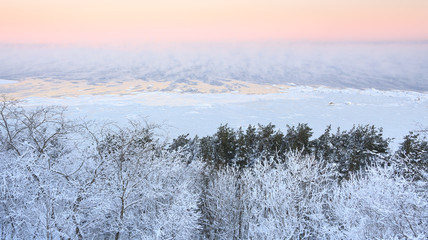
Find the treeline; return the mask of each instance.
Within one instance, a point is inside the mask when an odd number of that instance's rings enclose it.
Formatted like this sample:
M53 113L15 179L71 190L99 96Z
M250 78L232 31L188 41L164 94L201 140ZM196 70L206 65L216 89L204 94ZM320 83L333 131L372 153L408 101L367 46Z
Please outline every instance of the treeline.
M227 124L219 127L216 133L211 136L190 138L188 134L182 135L173 140L168 149L188 153L192 159L200 159L213 168L218 169L228 166L242 168L248 168L259 162L266 162L282 163L286 162L288 154L295 152L305 155L311 155L318 161L333 167L339 180L343 178L349 179L351 173L358 172L374 164L388 164L401 162L403 158L407 160L405 168L407 176L413 179L427 178L421 172L428 171L427 165L428 151L427 139L420 134L427 131L411 132L406 136L397 151L392 152L389 147L391 139L383 137L383 129L370 125L358 125L349 130L342 130L338 128L334 133L329 125L323 134L317 138L312 139L312 129L306 124L299 124L295 126L288 125L285 134L271 123L267 125L249 126L245 129L241 128L237 129L230 128Z
M130 122L126 125L81 121L70 121L65 116L65 109L58 107L22 108L18 102L4 98L0 105L0 239L285 239L426 239L428 235L428 195L427 186L428 147L424 132L412 133L405 137L398 151L393 154L388 147L390 140L383 137L382 130L373 126L356 126L350 130L333 132L329 126L319 138L312 138L312 129L305 124L288 127L284 134L272 124L251 126L246 129L233 129L223 124L214 135L200 138L183 135L167 143L156 135L158 126L144 122Z

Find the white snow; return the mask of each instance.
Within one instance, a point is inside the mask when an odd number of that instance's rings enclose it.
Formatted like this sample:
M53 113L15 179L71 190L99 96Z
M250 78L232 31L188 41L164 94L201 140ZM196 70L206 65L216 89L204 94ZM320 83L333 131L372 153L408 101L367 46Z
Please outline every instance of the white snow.
M156 92L117 96L115 95L70 97L62 98L31 98L27 99L26 105L62 105L69 106L69 114L74 117L80 117L85 116L90 119L107 120L122 122L130 118L146 117L150 122L163 123L172 138L185 133L202 136L214 133L219 125L227 123L232 127L246 126L259 123L264 124L271 122L283 130L287 125L294 125L298 123L308 123L313 129L315 138L323 133L327 125L331 124L333 128L349 129L355 124L373 124L384 129L384 136L397 139L390 146L395 147L409 131L425 127L428 120L428 93L424 93L405 91L381 91L373 89L364 90L350 89L334 89L322 87L316 87L297 86L286 90L282 94L248 95L231 93L217 94L188 94L169 92Z

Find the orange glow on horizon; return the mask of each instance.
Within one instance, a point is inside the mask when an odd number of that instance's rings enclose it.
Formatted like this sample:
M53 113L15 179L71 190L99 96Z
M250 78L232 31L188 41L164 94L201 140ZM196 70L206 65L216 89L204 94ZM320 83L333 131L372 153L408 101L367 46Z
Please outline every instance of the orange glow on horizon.
M379 0L375 3L367 0L352 0L348 1L328 0L322 2L315 0L288 1L268 0L230 0L206 1L186 0L182 1L160 0L155 3L131 0L116 1L112 0L77 1L29 0L0 0L0 43L81 43L100 44L154 42L191 42L268 41L385 41L428 40L428 1L418 0L401 1L397 0Z

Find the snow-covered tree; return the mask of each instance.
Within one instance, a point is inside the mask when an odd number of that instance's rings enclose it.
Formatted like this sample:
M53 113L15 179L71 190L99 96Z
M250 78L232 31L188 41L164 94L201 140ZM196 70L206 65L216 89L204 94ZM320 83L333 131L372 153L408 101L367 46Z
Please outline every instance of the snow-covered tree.
M103 131L103 135L97 141L97 150L103 163L98 182L94 187L94 191L88 201L100 201L96 207L90 210L94 219L90 232L97 233L98 237L114 237L114 239L157 238L189 239L197 235L199 216L197 212L197 204L200 188L198 184L202 166L200 162L189 162L189 157L177 151L167 151L164 144L154 137L154 127L150 125L144 125L132 121L128 127L118 127Z
M325 207L333 182L332 171L324 167L313 157L296 154L288 154L284 163L275 164L274 162L260 161L251 168L241 169L229 168L216 172L208 179L207 192L203 202L206 224L204 228L206 237L212 239L273 239L296 238L312 238L320 235L319 231L326 220L327 209Z
M395 165L381 167L376 166L368 168L365 175L357 174L353 174L349 180L342 183L342 185L334 191L333 198L331 205L334 212L333 216L329 223L331 232L330 231L331 238L336 239L426 239L428 235L428 201L427 184L416 184L397 174Z
M389 157L389 150L388 146L391 139L384 138L382 128L376 128L375 126L365 125L358 125L347 131L342 131L338 128L335 134L331 134L331 126L327 127L325 133L315 140L313 144L315 149L314 152L317 158L335 166L337 172L340 173L340 178L349 178L351 173L360 171L365 169L366 166L369 166L377 161L382 161Z
M61 151L61 139L72 129L73 124L65 118L64 114L66 109L58 106L44 106L31 109L27 109L20 106L19 101L7 99L4 95L0 105L0 132L2 133L0 138L4 150L12 150L18 155L22 154L23 149L31 148L40 155L45 153L50 155L50 157L56 157Z
M68 187L69 174L80 167L76 166L81 163L82 157L75 159L74 164L67 163L62 159L71 152L71 146L67 146L66 139L67 133L72 127L71 123L64 118L64 108L56 107L40 107L28 110L18 105L17 101L10 100L4 97L0 107L0 128L2 144L1 151L2 176L1 189L2 211L8 213L3 220L2 227L10 230L2 233L6 238L26 238L30 236L37 238L43 236L48 239L52 238L56 233L60 236L69 236L68 225L63 222L69 219L61 219L69 205L68 199L73 197L73 189Z
M426 133L422 132L411 132L404 137L404 141L402 142L398 151L397 150L397 155L394 159L397 164L398 169L396 170L403 173L407 178L418 181L420 180L424 181L428 181L428 141Z
M382 138L382 131L372 126L360 126L331 135L329 127L319 139L310 142L311 129L304 124L289 128L285 136L271 124L236 131L224 125L212 136L191 139L184 135L176 139L169 147L156 134L156 125L130 121L128 125L104 124L83 121L72 123L65 118L65 108L53 107L23 108L17 102L4 98L0 105L0 239L428 239L428 188L426 164L427 139L417 134L408 135L395 156L388 158L388 139ZM297 153L290 148L300 149Z

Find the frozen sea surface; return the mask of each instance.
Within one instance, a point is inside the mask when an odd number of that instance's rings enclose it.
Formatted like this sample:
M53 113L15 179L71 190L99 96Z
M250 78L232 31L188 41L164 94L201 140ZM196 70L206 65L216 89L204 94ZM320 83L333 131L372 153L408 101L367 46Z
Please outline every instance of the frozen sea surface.
M87 116L87 119L113 121L123 123L130 119L140 119L144 118L153 123L162 123L166 134L170 137L175 137L181 134L189 133L195 135L203 136L214 133L221 124L227 124L232 127L246 127L250 124L267 124L271 122L284 131L287 125L295 125L299 123L307 123L313 128L315 137L321 136L327 125L331 124L333 128L340 127L344 130L348 130L355 124L373 124L378 127L383 127L385 136L397 139L391 144L394 148L409 131L427 127L428 119L428 93L423 93L404 91L389 91L369 90L317 88L309 87L292 87L284 93L260 95L222 94L190 94L157 92L123 96L82 96L75 98L54 99L50 98L31 98L25 103L29 106L51 104L68 106L70 117L77 117Z

